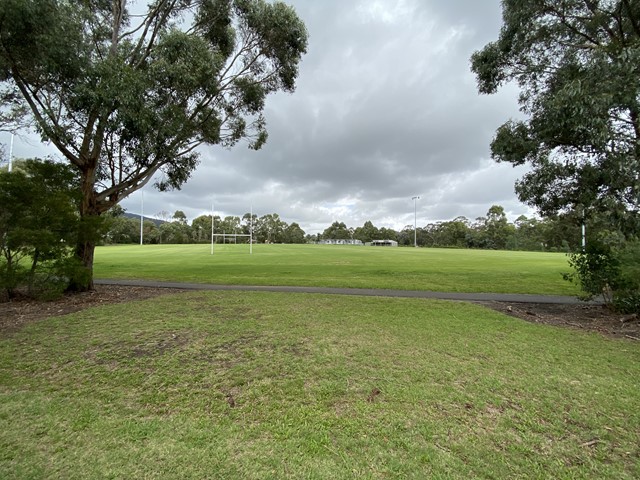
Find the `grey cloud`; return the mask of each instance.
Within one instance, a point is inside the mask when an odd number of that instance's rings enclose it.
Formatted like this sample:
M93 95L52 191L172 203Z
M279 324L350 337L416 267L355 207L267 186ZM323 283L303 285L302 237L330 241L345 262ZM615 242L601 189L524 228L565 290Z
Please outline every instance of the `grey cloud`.
M145 212L184 210L190 218L208 212L212 201L221 214L242 215L253 205L257 214L278 213L288 222L297 222L309 233L324 229L331 221L340 220L355 228L370 219L375 225L399 228L413 223L413 195L422 195L418 205L419 224L463 215L472 218L484 214L492 204L498 203L515 216L529 211L513 194L513 180L523 173L489 161L489 144L498 125L519 114L515 87L489 97L478 95L469 66L469 55L497 37L501 23L500 0L363 0L357 1L331 0L289 0L306 24L310 35L309 51L302 62L296 91L292 94L278 94L268 99L265 113L269 132L269 142L257 153L241 144L229 151L214 146L202 148L202 164L180 192L155 193L145 188ZM139 194L123 202L132 213L139 210Z

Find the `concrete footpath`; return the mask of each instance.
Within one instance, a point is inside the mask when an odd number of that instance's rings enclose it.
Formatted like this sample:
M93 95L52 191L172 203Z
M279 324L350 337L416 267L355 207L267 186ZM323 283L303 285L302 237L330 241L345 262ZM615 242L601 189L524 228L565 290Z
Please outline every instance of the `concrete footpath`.
M152 280L129 280L95 279L94 284L99 285L108 285L131 286L193 290L257 291L274 292L331 294L346 295L439 299L465 301L492 301L516 303L576 304L582 304L589 303L594 304L601 303L596 301L588 302L581 301L574 297L564 296L494 293L477 293L443 292L408 290L346 288L322 287L276 286L224 285L158 281Z

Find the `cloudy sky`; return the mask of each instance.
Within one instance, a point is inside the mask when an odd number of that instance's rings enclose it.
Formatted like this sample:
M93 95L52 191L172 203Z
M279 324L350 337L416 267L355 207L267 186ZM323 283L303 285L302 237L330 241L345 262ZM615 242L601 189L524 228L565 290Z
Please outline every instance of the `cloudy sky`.
M414 196L421 196L416 205L418 226L463 215L471 219L484 215L492 204L501 204L512 220L530 210L515 198L513 183L524 171L490 161L489 145L497 127L509 118L518 116L516 88L509 86L494 96L479 96L469 66L470 55L497 37L501 22L500 0L289 0L305 23L309 33L309 52L303 59L295 93L270 96L265 112L270 139L261 151L254 151L241 144L229 151L214 146L201 149L201 165L181 191L160 194L149 185L144 190L144 214L151 217L161 211L183 210L190 220L215 208L216 215L243 215L253 206L254 214L278 213L287 223L298 222L307 233L320 232L337 219L354 228L369 220L379 227L401 228L414 222ZM14 154L17 158L53 152L50 147L15 139ZM139 213L142 203L139 191L121 203L129 212Z

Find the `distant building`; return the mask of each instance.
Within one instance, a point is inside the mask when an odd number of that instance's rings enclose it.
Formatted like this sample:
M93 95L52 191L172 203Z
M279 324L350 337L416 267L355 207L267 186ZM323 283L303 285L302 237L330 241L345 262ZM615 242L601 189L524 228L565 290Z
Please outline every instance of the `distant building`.
M326 239L318 241L318 244L337 245L363 245L362 241L357 239Z
M369 244L372 246L381 246L394 247L398 247L398 242L393 240L386 239L384 240L374 240Z

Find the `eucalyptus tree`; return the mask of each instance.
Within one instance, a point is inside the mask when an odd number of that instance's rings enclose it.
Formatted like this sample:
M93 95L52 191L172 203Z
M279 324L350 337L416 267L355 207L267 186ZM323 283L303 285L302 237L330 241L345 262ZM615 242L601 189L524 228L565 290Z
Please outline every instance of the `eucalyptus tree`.
M293 223L285 227L283 234L283 243L292 244L300 244L305 243L305 233L299 225L298 223L294 222Z
M212 215L201 215L193 220L191 225L196 243L203 242L207 242L211 241L212 219Z
M266 123L262 113L267 95L277 91L293 92L300 60L307 47L307 31L293 9L281 2L269 3L264 0L152 0L147 2L120 0L75 1L70 0L0 0L0 97L3 109L20 117L20 109L30 117L44 140L49 141L79 173L82 198L78 212L84 221L94 219L160 174L156 186L159 190L177 189L192 175L199 161L198 147L205 144L232 147L244 138L252 149L259 149L267 139ZM76 251L91 273L95 243L90 237L79 237ZM92 288L92 282L77 288Z
M355 228L354 232L353 237L360 240L364 243L370 242L373 240L378 239L379 235L379 231L377 227L375 227L371 221L366 221L362 227Z
M348 228L344 222L335 221L323 231L322 236L323 239L348 239L352 238L351 234Z
M613 224L631 236L637 234L640 204L640 2L629 0L503 0L503 25L498 39L472 55L471 61L480 93L492 94L507 82L516 81L520 88L519 104L528 119L520 121L511 120L500 126L491 146L493 159L517 165L528 164L533 168L515 186L521 200L537 208L544 216L566 211L606 212Z

